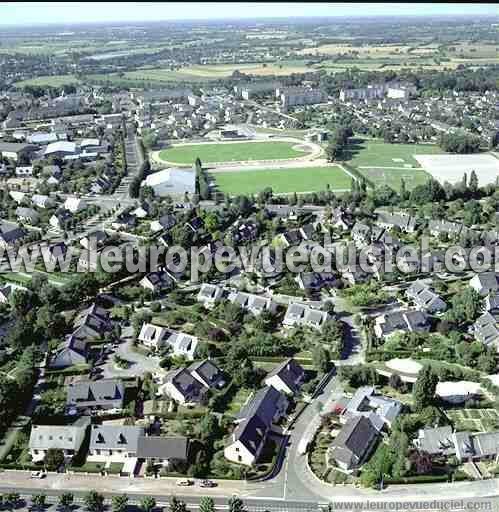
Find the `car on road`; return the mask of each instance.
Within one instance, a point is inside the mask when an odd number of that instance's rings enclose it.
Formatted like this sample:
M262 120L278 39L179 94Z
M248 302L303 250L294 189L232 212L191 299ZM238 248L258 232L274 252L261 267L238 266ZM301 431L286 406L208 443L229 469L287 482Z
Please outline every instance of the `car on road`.
M44 471L43 470L40 470L36 471L32 471L30 475L30 478L37 479L41 479L45 477L46 475Z
M199 486L205 488L212 488L217 486L218 485L214 482L210 480L203 480L199 482Z
M182 486L182 487L186 486L190 486L193 485L193 481L188 479L181 479L183 480L178 480L176 484L178 486Z

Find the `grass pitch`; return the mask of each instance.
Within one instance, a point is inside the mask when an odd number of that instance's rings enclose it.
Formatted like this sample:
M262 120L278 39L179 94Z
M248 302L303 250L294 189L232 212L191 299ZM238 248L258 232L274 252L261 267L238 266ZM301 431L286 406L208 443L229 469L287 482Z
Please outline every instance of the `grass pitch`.
M413 155L426 154L441 154L445 152L438 146L431 144L395 144L385 143L379 140L372 140L356 138L353 143L349 144L347 151L349 158L347 158L348 163L357 167L396 167L403 168L407 165L418 168L421 167Z
M271 142L241 142L212 144L208 143L196 144L187 144L173 147L160 151L159 156L161 160L177 164L193 164L198 156L203 163L247 161L289 159L304 156L308 153L292 148L297 144L292 142L285 142L273 141Z
M326 190L328 185L331 190L343 191L351 189L351 178L340 168L336 166L310 167L254 170L248 171L242 171L220 172L212 174L219 190L230 195L249 194L255 194L270 186L275 194L303 193Z

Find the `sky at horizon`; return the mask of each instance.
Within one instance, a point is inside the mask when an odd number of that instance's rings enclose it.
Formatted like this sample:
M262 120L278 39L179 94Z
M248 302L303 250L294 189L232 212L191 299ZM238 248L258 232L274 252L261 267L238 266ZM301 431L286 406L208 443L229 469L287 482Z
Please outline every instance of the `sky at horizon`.
M156 3L66 2L0 2L0 26L63 24L108 22L136 22L182 20L212 20L292 17L338 16L347 17L372 16L440 16L447 15L458 16L475 15L499 16L499 9L496 4L418 3L411 4L391 3L272 3L246 2L238 3L194 2L190 3L160 2Z

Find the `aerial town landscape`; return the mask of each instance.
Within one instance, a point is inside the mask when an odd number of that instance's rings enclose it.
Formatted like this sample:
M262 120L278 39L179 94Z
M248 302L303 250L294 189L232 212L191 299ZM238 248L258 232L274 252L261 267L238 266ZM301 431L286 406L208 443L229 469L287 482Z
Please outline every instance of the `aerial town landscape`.
M0 510L148 512L332 512L336 510L499 510L499 213L499 10L492 4L397 5L337 4L254 4L150 3L32 5L4 2L0 7Z

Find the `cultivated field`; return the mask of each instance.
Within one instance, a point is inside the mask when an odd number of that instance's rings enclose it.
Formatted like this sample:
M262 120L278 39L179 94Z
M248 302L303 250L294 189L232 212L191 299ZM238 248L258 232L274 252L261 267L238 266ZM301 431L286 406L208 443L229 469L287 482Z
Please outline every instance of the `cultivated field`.
M462 179L465 172L468 176L473 169L478 177L479 186L495 183L499 175L499 160L490 154L481 154L459 155L452 154L434 155L428 155L420 154L415 157L423 168L441 183L448 182L452 184L459 183Z
M498 430L499 424L499 413L494 409L457 409L455 410L447 410L446 414L454 423L457 431L463 431L482 432Z
M60 87L65 85L78 84L80 81L73 75L54 75L52 76L43 76L35 78L17 82L15 84L16 87L33 86L45 86Z
M193 164L198 156L203 163L247 161L289 159L306 156L307 152L294 148L298 145L294 142L274 141L268 142L236 142L213 144L208 143L194 144L185 144L172 147L159 152L159 157L161 160L175 164Z
M248 170L212 173L212 177L216 180L217 187L221 191L231 195L244 194L252 194L257 193L268 187L272 188L273 192L277 194L301 193L326 190L328 185L331 190L343 191L351 189L351 178L340 168L336 166L327 167L305 167L274 169Z
M430 144L389 144L378 140L356 139L354 143L349 145L348 152L351 157L347 163L360 168L365 167L396 167L401 168L408 167L420 167L420 165L413 155L430 154L441 154L443 152L439 146Z
M261 76L269 76L273 75L280 76L288 75L294 73L303 73L312 70L301 63L296 62L282 63L221 64L219 65L198 65L186 67L179 70L171 70L167 68L151 69L139 69L135 71L125 72L123 78L131 80L164 81L200 81L212 79L221 79L230 77L236 70L246 74ZM103 74L102 78L106 78Z

